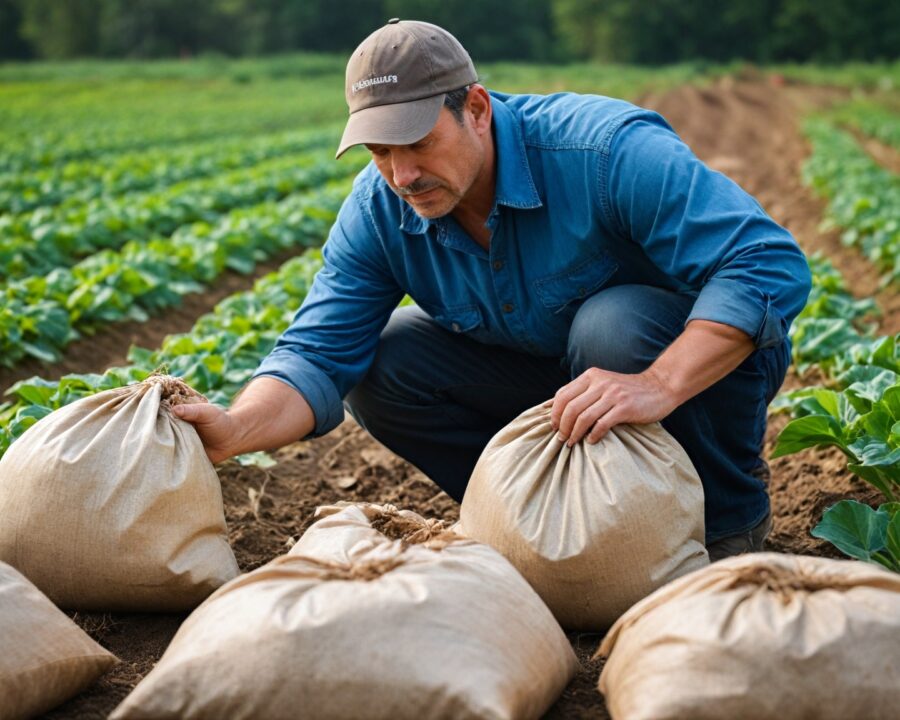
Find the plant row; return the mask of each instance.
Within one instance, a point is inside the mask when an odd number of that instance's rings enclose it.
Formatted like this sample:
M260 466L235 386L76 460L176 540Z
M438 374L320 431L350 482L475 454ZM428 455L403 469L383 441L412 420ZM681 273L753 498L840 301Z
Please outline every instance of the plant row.
M840 105L829 112L829 118L839 124L850 126L867 136L874 138L888 145L900 149L900 116L876 102L869 100L858 100Z
M879 490L888 501L876 509L851 500L844 500L829 508L813 532L814 536L827 540L851 557L881 564L900 573L900 381L894 373L894 383L877 392L869 392L864 383L854 383L840 392L824 388L812 389L801 407L803 415L792 420L781 433L772 457L776 458L815 446L833 446L839 448L847 458L849 470Z
M181 181L205 177L254 165L266 160L333 144L336 135L327 129L265 136L251 139L233 138L218 142L165 149L155 148L149 151L123 154L103 163L87 160L75 161L28 173L10 172L0 174L0 213L22 213L38 208L65 203L69 205L84 204L102 196L112 197L142 190L160 190Z
M888 502L876 509L854 501L842 501L828 509L812 534L830 542L850 557L878 563L900 573L900 544L891 545L891 537L900 540L900 505L896 502L900 497L900 335L875 337L871 319L877 312L872 300L856 300L848 293L842 277L827 260L816 256L810 259L814 285L807 305L792 328L793 358L799 373L816 368L830 385L805 388L780 395L772 408L791 411L793 418L781 432L771 457L776 458L816 446L835 446L846 455L849 470L881 491Z
M28 355L48 362L60 359L62 350L81 332L90 332L98 326L125 319L144 321L151 314L178 303L182 295L200 290L227 268L249 274L257 262L287 248L310 243L310 238L322 237L336 207L348 191L348 181L342 181L322 190L290 196L278 203L269 202L229 215L213 226L202 224L186 227L169 238L160 238L144 243L127 243L120 252L101 251L72 268L59 268L42 277L34 277L8 284L4 291L4 304L0 312L0 356L4 365L10 366Z
M809 258L812 281L812 288L806 305L794 322L791 329L792 357L796 371L802 376L815 367L827 376L844 369L846 355L851 349L872 339L876 326L874 319L879 312L874 299L856 299L848 292L843 278L828 259L818 254Z
M859 248L879 269L886 283L896 281L900 276L900 177L877 164L858 144L852 135L821 118L813 118L806 123L805 130L812 144L812 153L804 167L804 179L820 194L828 199L826 226L842 228L842 240L845 245Z
M35 378L17 383L6 392L11 400L0 407L0 457L11 443L33 424L53 411L84 397L142 380L162 366L168 374L179 376L213 402L227 404L249 378L289 324L322 264L320 251L311 250L286 262L279 270L258 280L252 290L235 294L220 302L212 313L202 316L188 333L168 336L160 348L154 351L133 347L129 355L130 365L111 369L102 374L69 374L57 381ZM318 207L316 223L308 226L302 242L312 245L320 244L335 216L334 208Z
M251 137L253 132L252 118L242 118L241 122L220 127L212 123L167 128L156 132L148 132L141 122L134 122L127 125L96 121L89 131L35 129L30 135L25 131L0 138L0 173L22 173L79 161L106 161L125 153L140 152L156 148L179 146L187 147L192 144L211 142L218 139L233 139L239 136ZM272 129L281 130L286 126L280 125Z
M330 154L316 152L280 158L250 168L203 179L177 184L165 190L115 198L101 198L84 205L41 209L23 215L0 217L0 278L14 279L44 274L55 268L64 267L103 249L116 249L128 242L142 242L159 235L167 236L181 226L197 222L212 223L235 208L269 200L276 200L304 188L311 187L358 170L360 162L335 163Z
M121 153L243 137L249 139L257 135L319 125L341 119L343 83L339 77L298 77L237 86L227 77L176 82L138 78L111 81L96 77L91 83L63 79L40 82L16 82L0 86L0 172L24 172L78 160L109 160Z

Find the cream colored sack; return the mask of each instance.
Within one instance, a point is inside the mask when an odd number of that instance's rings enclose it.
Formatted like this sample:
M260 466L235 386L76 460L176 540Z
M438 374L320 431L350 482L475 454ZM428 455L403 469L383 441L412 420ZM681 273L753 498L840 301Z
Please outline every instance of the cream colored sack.
M23 576L10 566L0 562L0 720L16 720L33 717L53 708L86 688L118 661L115 657L95 642L42 594Z
M459 532L492 546L511 561L544 600L564 628L576 630L604 630L630 606L666 582L708 564L704 534L704 497L701 482L683 448L658 424L616 426L595 446L582 441L570 448L556 439L550 423L550 409L539 405L523 413L491 439L475 467L462 503Z
M73 609L173 611L193 608L215 589L240 572L227 541L221 487L193 426L172 416L171 406L204 399L175 377L154 376L142 383L97 394L66 406L38 422L10 447L0 462L0 559L19 569L59 606Z
M500 555L486 546L458 538L419 518L419 528L410 527L414 513L399 515L393 507L347 507L326 510L335 513L311 527L291 553L224 586L186 620L157 666L111 716L111 720L146 718L210 718L286 720L305 716L322 720L389 720L539 718L565 688L577 665L574 653L556 621L528 585ZM393 525L393 533L408 537L391 541L370 525Z
M900 718L900 576L861 562L767 553L735 557L722 561L665 586L630 610L612 627L598 653L609 656L598 683L614 720L650 720L749 718L757 720L847 720L851 718L884 720Z

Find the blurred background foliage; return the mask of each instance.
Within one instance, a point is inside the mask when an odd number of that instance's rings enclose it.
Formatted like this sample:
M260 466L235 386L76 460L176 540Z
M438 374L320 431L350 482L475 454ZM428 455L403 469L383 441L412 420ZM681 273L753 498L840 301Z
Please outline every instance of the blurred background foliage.
M461 40L476 61L506 60L555 61L592 60L653 65L699 59L720 62L740 60L762 63L801 61L829 62L891 60L900 56L900 2L889 0L567 0L275 0L0 0L0 60L89 58L134 58L193 57L198 55L257 56L302 51L348 52L389 17L428 20L447 28Z

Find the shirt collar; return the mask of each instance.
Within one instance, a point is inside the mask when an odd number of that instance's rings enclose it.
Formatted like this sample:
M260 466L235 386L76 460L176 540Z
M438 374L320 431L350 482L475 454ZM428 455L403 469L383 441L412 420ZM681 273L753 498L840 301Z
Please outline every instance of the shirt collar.
M521 129L516 115L500 99L492 96L493 126L497 171L494 210L498 204L517 209L531 209L541 207L542 203L534 183L527 156ZM439 220L429 220L418 215L411 205L401 199L401 230L413 234L425 234L431 225Z
M533 181L520 124L516 115L505 103L492 96L493 121L497 168L496 195L495 203L518 209L532 209L541 207L542 203Z

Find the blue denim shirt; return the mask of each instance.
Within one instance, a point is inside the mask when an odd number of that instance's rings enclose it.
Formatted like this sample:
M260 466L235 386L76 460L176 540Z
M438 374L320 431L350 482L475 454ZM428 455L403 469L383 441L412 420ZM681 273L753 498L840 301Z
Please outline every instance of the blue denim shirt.
M576 94L512 95L491 92L496 153L496 197L487 223L492 232L489 252L474 242L452 217L425 220L391 190L372 163L359 174L323 249L325 264L293 322L253 376L275 377L302 393L317 418L314 436L328 432L343 419L342 397L368 372L381 331L405 292L442 327L482 342L542 356L564 356L571 321L582 300L608 286L639 283L695 294L696 300L688 320L703 319L731 325L751 335L759 349L785 343L789 325L804 305L811 285L808 266L794 239L733 181L703 165L658 114L616 99Z

